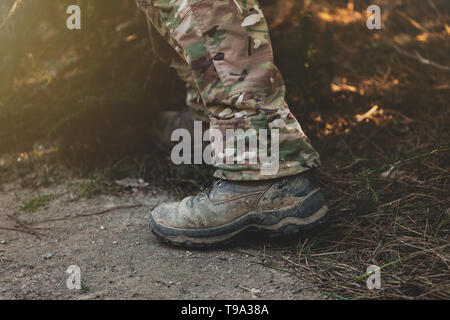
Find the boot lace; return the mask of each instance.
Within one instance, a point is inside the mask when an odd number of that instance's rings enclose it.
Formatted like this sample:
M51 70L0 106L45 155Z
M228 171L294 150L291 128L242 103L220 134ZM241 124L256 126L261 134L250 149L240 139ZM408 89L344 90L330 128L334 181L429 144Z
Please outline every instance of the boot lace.
M208 196L214 187L214 185L216 185L220 188L222 181L222 179L217 179L210 184L206 186L205 185L201 186L200 191L196 196L195 199L198 200L202 200L208 197Z

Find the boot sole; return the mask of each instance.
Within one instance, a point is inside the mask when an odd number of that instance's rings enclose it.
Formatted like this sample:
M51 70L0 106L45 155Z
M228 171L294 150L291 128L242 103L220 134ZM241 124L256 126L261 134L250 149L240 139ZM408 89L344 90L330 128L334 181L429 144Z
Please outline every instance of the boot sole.
M310 193L300 202L294 205L273 211L252 212L248 213L233 221L221 226L204 229L182 229L169 227L156 222L150 214L149 221L149 227L155 235L172 245L193 248L213 247L222 244L228 244L234 241L244 232L250 232L261 231L267 234L267 236L273 238L285 235L294 234L306 229L309 229L325 221L328 208L322 195L318 188ZM273 217L279 217L279 221L266 221L275 219Z

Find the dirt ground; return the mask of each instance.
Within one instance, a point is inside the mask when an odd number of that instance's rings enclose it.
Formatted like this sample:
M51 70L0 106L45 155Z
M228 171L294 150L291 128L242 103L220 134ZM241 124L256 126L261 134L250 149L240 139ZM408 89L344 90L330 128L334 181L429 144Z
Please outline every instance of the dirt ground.
M244 246L227 248L222 250L190 251L169 247L154 237L146 225L147 214L156 204L170 197L163 194L156 194L151 190L137 190L117 196L97 195L89 199L77 198L78 186L84 182L78 179L70 179L64 184L40 189L41 197L52 194L52 200L33 212L22 210L21 205L28 199L35 196L35 192L28 188L23 188L18 181L5 184L0 195L0 252L0 299L318 299L321 295L312 290L309 284L288 273L260 265L260 259L251 255L253 249ZM82 290L68 290L66 283L68 276L65 271L72 264L81 268Z

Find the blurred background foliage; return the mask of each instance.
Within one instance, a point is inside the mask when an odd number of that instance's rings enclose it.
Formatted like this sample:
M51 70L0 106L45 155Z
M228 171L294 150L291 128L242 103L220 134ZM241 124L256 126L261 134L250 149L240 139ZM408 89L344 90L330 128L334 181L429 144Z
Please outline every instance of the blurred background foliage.
M141 129L140 124L151 117L154 108L161 105L159 91L172 92L179 83L174 81L173 73L154 63L147 39L144 19L132 0L118 1L99 0L91 1L65 1L32 0L23 1L0 34L1 49L0 58L0 152L26 150L43 139L58 142L68 151L85 153L87 147L93 150L101 146L105 147L119 139L129 138ZM66 8L74 2L82 7L82 29L71 31L66 28ZM157 74L157 82L151 78ZM14 1L9 1L11 8ZM165 94L172 99L173 95Z
M57 143L66 154L81 159L100 156L113 150L129 148L135 151L149 148L150 139L148 127L158 111L170 109L178 110L184 108L184 87L173 71L153 57L147 34L145 18L136 7L134 0L57 0L2 0L1 21L7 20L0 32L0 153L23 151L44 143ZM332 68L314 63L317 53L315 48L316 36L314 20L304 10L302 1L288 1L282 6L274 0L262 0L262 4L275 33L274 43L280 68L285 72L294 92L298 93L296 105L322 97L325 78ZM71 4L80 5L82 12L82 30L67 30L66 25L66 8Z

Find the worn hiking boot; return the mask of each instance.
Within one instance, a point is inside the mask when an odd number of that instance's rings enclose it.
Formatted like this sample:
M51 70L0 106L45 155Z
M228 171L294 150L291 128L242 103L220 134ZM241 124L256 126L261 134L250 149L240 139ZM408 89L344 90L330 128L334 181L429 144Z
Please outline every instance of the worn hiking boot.
M324 220L328 209L320 189L313 184L310 173L304 173L295 176L265 181L229 181L219 180L214 182L212 186L196 195L185 198L180 202L163 204L154 209L149 218L149 226L155 234L172 244L193 247L211 246L230 242L243 232L259 230L268 232L268 236L274 236L295 233L303 229L312 227Z

